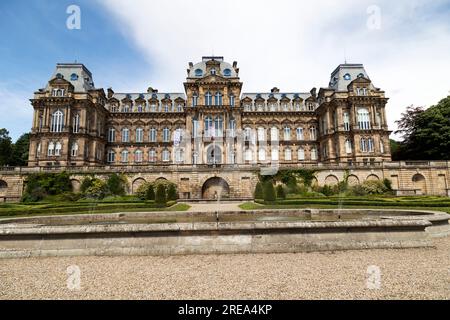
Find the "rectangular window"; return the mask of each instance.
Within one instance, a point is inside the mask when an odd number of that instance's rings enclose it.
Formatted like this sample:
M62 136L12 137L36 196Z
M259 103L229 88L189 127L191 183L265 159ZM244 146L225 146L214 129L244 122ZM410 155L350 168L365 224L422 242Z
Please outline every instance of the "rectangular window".
M297 128L297 140L300 141L304 140L303 128Z

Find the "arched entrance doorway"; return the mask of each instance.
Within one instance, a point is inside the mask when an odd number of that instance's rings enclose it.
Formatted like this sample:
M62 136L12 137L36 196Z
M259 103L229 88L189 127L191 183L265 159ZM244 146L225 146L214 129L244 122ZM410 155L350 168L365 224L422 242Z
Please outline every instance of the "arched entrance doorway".
M215 145L212 145L208 147L207 152L207 163L211 165L217 164L221 164L222 162L222 151L220 147Z
M218 177L214 177L207 180L204 184L202 188L202 197L203 199L214 200L229 198L230 194L230 189L228 183L223 179Z
M427 190L425 177L421 174L415 174L412 179L414 187L414 188L416 191L416 193L423 195L427 194Z

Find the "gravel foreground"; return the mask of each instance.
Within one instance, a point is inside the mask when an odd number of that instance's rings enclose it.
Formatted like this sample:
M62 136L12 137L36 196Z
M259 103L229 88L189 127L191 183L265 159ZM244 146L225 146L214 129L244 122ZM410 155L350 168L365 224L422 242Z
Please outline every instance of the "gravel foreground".
M450 238L436 240L436 249L376 250L318 253L187 256L161 257L98 257L42 258L0 260L0 299L186 299L296 299L450 299ZM81 272L81 290L68 290L68 277L67 268L74 265L79 267ZM381 271L381 289L367 289L368 266L378 266Z

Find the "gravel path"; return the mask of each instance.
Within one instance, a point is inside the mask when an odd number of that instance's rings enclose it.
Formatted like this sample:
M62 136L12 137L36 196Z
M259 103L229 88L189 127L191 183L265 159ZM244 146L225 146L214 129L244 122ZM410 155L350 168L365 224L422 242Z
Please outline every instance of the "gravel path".
M450 238L436 240L437 249L379 250L324 253L232 255L217 256L139 257L87 257L65 258L44 258L0 260L0 299L433 299L450 299ZM78 265L81 271L81 290L72 292L67 286L67 266ZM375 265L381 268L381 290L367 290L367 267Z

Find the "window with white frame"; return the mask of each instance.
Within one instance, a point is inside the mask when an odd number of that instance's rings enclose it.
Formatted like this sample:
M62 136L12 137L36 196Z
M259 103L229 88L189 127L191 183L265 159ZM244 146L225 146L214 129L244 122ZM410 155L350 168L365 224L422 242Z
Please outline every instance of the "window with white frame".
M150 105L150 112L157 112L157 104L153 103Z
M286 148L288 149L285 149L285 161L291 161L292 159L292 150L290 148Z
M251 149L250 148L246 148L244 152L244 157L245 161L252 161L253 159L253 153Z
M266 161L266 150L264 148L260 148L258 151L258 160L261 161Z
M267 141L266 140L266 133L264 128L263 127L259 127L257 130L258 137L258 141L261 142Z
M156 150L154 149L150 149L149 154L149 162L153 163L157 161L157 157Z
M176 148L175 155L175 161L178 163L183 163L184 161L184 150L181 148L177 149Z
M303 141L304 139L304 137L303 128L298 128L296 129L297 139L299 141Z
M365 138L361 138L360 141L360 151L363 152L368 152L367 140Z
M177 112L183 112L183 105L179 103L177 106Z
M36 150L36 156L39 157L41 153L41 143L38 143Z
M310 128L310 140L316 140L317 138L317 131L316 126L315 128L314 126Z
M157 129L153 128L151 128L149 132L149 141L153 143L157 142Z
M366 108L359 108L357 112L357 116L358 124L360 130L369 130L371 129L370 116L369 110Z
M54 154L55 146L53 142L50 142L48 145L48 156L53 156Z
M140 150L136 150L134 155L135 159L134 158L136 164L137 163L142 163L143 161L143 152Z
M162 161L165 162L169 162L170 160L170 151L168 149L164 149L162 152Z
M378 111L376 114L376 122L378 123L375 123L379 126L383 125L382 124L382 120L380 111L379 113Z
M207 106L211 106L212 104L212 94L209 92L208 91L205 95L205 105Z
M62 144L59 142L58 141L55 145L55 156L60 156L62 151Z
M143 142L144 130L141 128L137 128L136 131L136 143L141 143Z
M367 148L368 152L374 152L374 140L372 138L368 138L367 141Z
M77 157L78 155L78 150L79 148L77 143L75 141L72 145L71 150L71 156L73 157Z
M252 129L247 127L247 128L244 129L244 141L251 141L251 137Z
M129 113L130 111L130 105L126 104L124 104L123 107L123 109L122 109L124 113Z
M271 151L271 160L277 162L275 161L279 161L279 149L277 148L272 148Z
M168 128L164 128L163 131L163 142L166 142L164 143L170 142L170 129Z
M108 133L108 142L115 142L115 134L116 130L113 128L109 128Z
M300 147L298 150L298 160L300 161L304 161L305 159L305 151L303 147Z
M223 104L223 96L220 92L216 92L215 97L215 106L222 106Z
M343 115L343 119L344 131L350 131L350 117L348 112L344 112Z
M384 143L381 139L380 142L380 151L383 155L385 152L385 150Z
M345 144L346 153L348 154L352 154L353 152L353 148L352 143L350 139L346 139Z
M230 101L230 106L233 107L235 106L235 97L234 95L230 95L229 97Z
M80 116L81 115L77 114L73 117L73 133L79 133L80 120Z
M311 151L311 160L315 161L318 160L317 148L316 147L312 147L310 153Z
M271 141L275 142L279 141L279 132L278 128L274 127L272 127L271 130Z
M290 141L291 139L291 128L286 126L285 128L284 126L284 141Z
M123 150L121 154L121 162L124 163L128 163L129 159L129 152L127 150Z
M236 137L236 121L233 117L232 119L230 119L229 127L229 131L230 137Z
M107 155L107 159L108 163L115 163L115 155L116 155L114 151L113 150L109 150Z
M61 133L63 131L64 123L64 113L60 110L56 110L52 115L51 128L51 132L57 133Z
M123 128L122 131L122 142L126 143L130 142L129 131L129 129L127 128Z
M194 94L192 98L192 106L195 107L198 105L198 95L196 94Z

